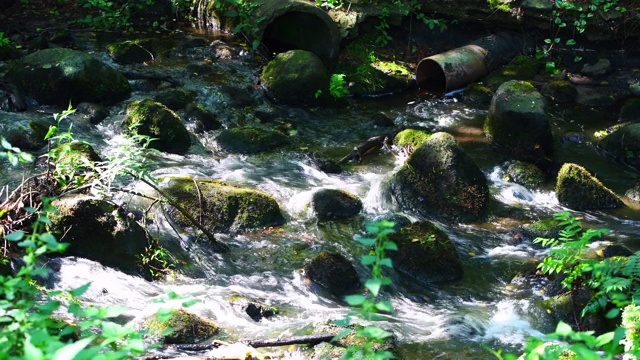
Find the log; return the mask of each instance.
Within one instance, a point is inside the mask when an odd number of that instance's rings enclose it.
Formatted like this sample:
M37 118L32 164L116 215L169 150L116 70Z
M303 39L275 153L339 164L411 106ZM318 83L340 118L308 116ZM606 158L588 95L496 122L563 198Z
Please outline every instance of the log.
M335 334L316 334L312 335L294 336L286 338L267 339L251 340L240 340L245 344L255 348L265 347L280 346L303 344L314 345L319 344L323 342L328 342L335 337Z
M357 147L339 161L338 163L342 164L348 161L352 161L360 162L363 157L371 154L379 150L384 146L390 146L393 142L394 137L401 131L405 128L400 128L388 134L372 137L367 140L361 145Z

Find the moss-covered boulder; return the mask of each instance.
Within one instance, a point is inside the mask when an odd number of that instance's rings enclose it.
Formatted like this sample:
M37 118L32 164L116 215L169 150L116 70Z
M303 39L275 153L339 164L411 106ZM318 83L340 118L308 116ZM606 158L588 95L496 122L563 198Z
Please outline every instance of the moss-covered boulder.
M6 76L25 94L44 104L60 105L65 106L71 101L75 104L86 101L104 104L110 104L124 100L130 96L131 88L127 80L121 73L90 55L81 51L59 48L53 48L35 52L12 64Z
M396 243L399 251L391 251L387 254L393 261L394 269L424 285L434 283L458 280L462 278L463 274L462 263L454 244L445 232L430 222L422 221L401 228L399 232L389 235L389 239Z
M280 225L286 222L275 198L263 192L257 190L229 185L215 180L185 178L164 178L162 186L167 194L177 201L189 214L199 220L207 229L218 231L240 231ZM180 225L191 226L190 221L177 211L172 211L171 215Z
M562 166L559 172L556 185L556 194L559 201L562 205L574 210L592 210L624 207L625 205L615 193L603 185L597 178L592 175L583 167L576 164L567 163Z
M357 196L342 190L334 189L322 189L315 192L312 196L310 205L312 210L320 221L330 220L335 220L351 218L359 214L363 207L362 201Z
M521 81L508 81L499 87L494 96L484 126L486 134L492 138L493 142L501 146L504 152L514 159L537 164L546 163L553 157L553 140L544 98L530 83Z
M206 131L215 130L219 129L222 125L215 114L205 108L201 105L195 103L191 103L186 106L185 112L185 116L186 120L194 123L197 132L201 132Z
M142 63L154 60L156 54L153 52L153 44L154 40L150 39L140 39L115 43L107 45L108 53L115 62L121 64L129 64Z
M322 61L316 55L311 52L302 50L292 50L279 54L267 64L261 75L261 81L268 94L278 103L293 105L311 104L316 102L316 91L321 90L327 94L330 76Z
M405 165L401 167L399 171L391 176L388 182L390 191L393 197L402 209L414 212L422 216L449 221L458 221L467 222L479 220L486 217L489 197L488 187L486 178L479 168L464 152L451 134L441 132L434 134L419 148L410 156Z
M307 278L324 288L331 294L338 297L359 292L361 284L358 275L350 261L342 255L335 253L331 253L324 251L304 266L304 273Z
M566 80L553 80L543 85L541 91L543 95L557 102L562 103L570 103L575 102L577 98L578 92L576 88L573 84Z
M182 154L187 152L191 144L191 139L188 131L177 114L164 105L148 98L130 103L127 108L127 115L123 125L129 132L148 136L157 140L152 141L149 146L158 150L171 153Z
M640 123L632 123L622 126L612 133L606 136L599 142L599 146L617 161L632 167L640 172Z
M269 151L289 144L289 140L287 136L276 130L264 129L251 126L242 127L223 130L216 138L217 148L226 152L232 153L251 154Z
M162 104L175 111L186 108L188 104L192 103L196 96L196 92L192 90L184 89L170 89L159 93L153 97L153 100Z
M12 115L6 112L7 118L5 123L3 114L0 114L0 121L1 121L8 125L3 134L8 142L13 146L20 148L22 150L35 151L40 149L46 145L45 137L51 124L49 122L40 120L23 121L19 120L12 121Z
M160 342L166 344L195 344L209 339L215 336L219 331L219 326L214 322L181 309L174 309L165 314L155 314L145 319L139 327L148 331L146 336L153 342Z
M507 81L518 80L526 81L533 80L535 76L542 68L543 64L532 56L518 55L508 64L490 73L483 81L484 84L494 91Z
M138 270L138 258L145 253L145 249L151 242L148 233L135 220L130 217L119 207L109 202L84 195L72 195L63 197L52 202L59 212L49 215L51 222L48 230L59 236L62 241L70 244L64 255L78 256L99 262L104 265L131 272Z
M469 101L480 104L489 104L493 96L493 93L490 88L482 83L472 83L466 87L463 94L463 98Z
M565 227L560 225L560 221L553 218L549 218L534 222L530 224L525 225L522 229L522 235L524 239L528 241L532 241L538 238L558 238L560 231Z
M635 97L637 98L632 98L626 101L623 105L620 111L619 116L619 121L624 122L640 122L640 97Z
M76 112L77 114L81 114L86 120L92 124L96 125L100 123L110 115L109 110L105 107L101 105L87 102L84 102L77 105Z
M425 143L431 135L431 133L425 130L419 129L405 129L396 135L393 140L393 144L404 149L410 154Z
M519 161L517 161L510 164L505 171L505 180L522 185L530 189L536 189L545 181L545 174L540 168L533 164Z

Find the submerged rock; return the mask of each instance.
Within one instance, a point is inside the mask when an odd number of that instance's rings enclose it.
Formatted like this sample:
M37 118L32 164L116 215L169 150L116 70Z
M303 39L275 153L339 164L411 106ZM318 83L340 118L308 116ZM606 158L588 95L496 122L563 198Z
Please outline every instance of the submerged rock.
M617 161L632 167L635 169L640 171L640 123L633 123L622 126L612 133L606 136L599 142L599 146L602 148Z
M174 199L189 213L201 222L204 226L213 231L241 231L280 225L286 222L277 202L272 196L257 190L226 184L219 181L204 179L194 179L186 178L166 178L162 186L166 193ZM179 211L172 211L171 215L180 225L187 226L193 225Z
M598 179L593 176L584 168L576 164L568 163L563 165L559 172L556 187L556 194L559 201L562 205L575 210L592 210L612 208L619 208L625 206L615 193L603 185Z
M226 152L232 153L251 154L269 151L288 144L289 142L287 136L278 131L265 129L249 126L224 130L216 138L216 142L219 149Z
M463 275L462 263L454 244L449 238L446 233L430 222L422 221L401 228L399 232L389 235L389 239L396 243L399 251L391 251L387 254L393 261L396 270L414 279L424 285L440 282L459 280Z
M222 125L215 114L200 105L195 103L191 103L186 106L185 113L185 117L187 120L195 123L198 132L206 131L215 130L219 129Z
M214 322L181 309L173 309L167 314L155 314L145 319L139 327L148 331L147 338L153 342L161 342L165 344L195 344L209 339L219 333L219 326Z
M162 104L150 99L146 99L130 103L127 108L127 116L123 125L131 133L136 133L148 136L157 140L150 142L149 146L158 150L178 154L183 154L187 152L191 144L191 139L188 131L177 114Z
M544 182L545 176L544 172L534 164L518 161L516 161L508 166L505 172L505 180L522 185L530 189L536 189Z
M402 209L416 212L422 216L451 221L460 221L467 222L474 221L484 218L487 213L489 196L487 180L481 170L464 152L452 135L443 132L434 134L419 148L411 155L404 166L389 179L389 190Z
M508 81L500 86L493 97L487 118L484 125L485 132L490 136L495 143L502 147L507 154L514 159L537 164L548 163L553 156L553 140L544 98L530 83L521 81Z
M55 48L35 52L12 64L6 76L15 83L20 90L40 103L67 106L70 101L76 104L84 101L105 104L110 104L124 100L130 96L131 88L127 80L121 73L90 55L84 52L62 48Z
M48 229L55 234L61 236L60 240L70 244L65 253L67 255L78 256L99 262L104 265L131 272L138 270L139 257L145 253L145 249L151 242L148 233L133 219L127 216L122 209L108 202L85 195L73 195L62 197L51 204L57 208L58 212L49 215L51 222Z
M359 278L351 262L342 255L335 253L331 253L324 251L304 266L304 273L307 278L323 287L331 294L338 297L359 292L361 284Z
M345 191L336 189L321 189L314 193L311 200L311 207L318 219L322 221L329 220L335 220L351 218L359 214L363 207L362 201L356 196Z

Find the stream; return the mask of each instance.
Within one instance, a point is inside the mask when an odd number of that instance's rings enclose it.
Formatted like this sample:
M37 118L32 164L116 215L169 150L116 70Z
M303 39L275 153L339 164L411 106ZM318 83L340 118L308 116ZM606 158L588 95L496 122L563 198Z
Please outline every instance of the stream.
M307 334L316 324L342 318L350 308L311 284L300 273L303 264L324 250L337 251L351 260L363 280L369 276L366 268L359 264L359 257L367 250L353 238L364 233L363 221L383 219L420 220L415 215L399 211L382 191L383 179L406 160L384 149L337 174L322 173L310 160L311 152L337 160L370 137L385 134L392 129L375 126L371 120L382 113L396 125L451 132L488 178L493 199L492 214L486 223L440 224L456 245L464 264L464 277L461 281L424 287L392 272L393 284L382 292L396 310L378 325L396 334L400 359L493 359L487 348L519 352L526 337L552 331L555 324L539 304L545 297L541 284L513 279L545 256L546 250L527 242L513 239L518 228L561 211L551 183L536 191L502 180L502 169L508 159L500 154L483 134L482 127L489 105L466 102L462 93L436 98L410 90L407 94L373 98L348 99L348 106L332 108L281 107L269 101L255 85L262 63L227 37L195 34L210 41L226 41L234 56L232 60L210 60L206 48L192 48L138 67L175 78L197 93L197 102L217 115L225 128L259 123L258 113L273 114L266 125L287 131L295 144L280 151L254 155L223 154L216 149L215 138L219 130L194 135L198 141L185 156L162 153L156 157L155 176L178 174L213 179L258 189L274 196L286 215L287 225L238 235L218 234L232 248L228 254L214 254L205 242L187 233L177 233L158 213L148 228L176 257L190 263L174 279L150 282L81 258L64 258L55 260L60 266L53 287L64 290L92 282L90 289L81 299L87 303L128 307L127 319L140 318L166 306L179 307L183 300L168 300L169 291L199 301L188 310L217 322L223 330L220 339L250 338L261 339ZM593 170L602 182L622 195L638 176L607 159L594 147L592 133L614 123L615 119L596 122L598 110L550 106L555 139L567 131L582 131L587 137L582 143L556 143L557 160L574 162ZM362 214L349 222L318 222L305 207L313 192L321 188L343 189L359 196L365 205ZM637 239L640 211L631 207L620 211L573 213L590 226L612 229L606 240L627 246L632 252L640 249ZM111 114L102 124L76 123L72 129L75 137L89 142L103 155L114 151L123 136L121 126L127 102L109 108ZM256 322L228 301L236 295L278 307L280 315ZM81 46L102 60L119 69L104 52L103 42L89 37ZM50 119L54 108L35 107L18 117ZM200 76L188 76L188 64L208 64L213 72ZM14 184L23 176L23 172L2 170L2 183ZM134 91L130 101L153 97L161 88ZM115 201L135 208L136 202L131 195L120 194ZM304 355L294 350L285 357L300 360ZM230 88L243 90L240 98ZM142 184L124 184L132 189ZM24 172L33 171L23 165Z

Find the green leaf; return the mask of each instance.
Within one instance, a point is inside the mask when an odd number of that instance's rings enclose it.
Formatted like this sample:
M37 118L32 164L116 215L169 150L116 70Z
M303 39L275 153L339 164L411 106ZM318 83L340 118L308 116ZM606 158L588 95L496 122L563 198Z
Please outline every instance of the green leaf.
M392 353L388 351L380 351L382 352L377 352L375 355L375 360L376 360L395 359L395 355Z
M367 299L365 296L361 295L348 295L350 296L346 296L344 300L351 306L358 306L364 303Z
M566 45L571 46L575 45L576 43L577 42L573 39L570 39L566 41Z
M561 321L557 325L555 333L561 336L567 336L574 332L573 331L570 325Z
M383 249L393 251L398 251L398 249L397 244L391 241L385 241L383 244Z
M184 307L189 307L197 303L201 302L201 300L197 299L191 299L186 301L181 304Z
M389 268L393 268L393 264L391 259L389 258L383 258L385 259L381 259L379 264L381 265L379 266L385 266Z
M7 150L12 150L12 146L3 136L1 139L0 137L0 142L3 148Z
M29 334L25 334L25 338L23 343L24 359L27 360L37 360L44 359L44 355L42 351L35 346L31 341L31 337Z
M382 301L375 304L376 309L380 311L391 313L395 310L394 309L392 305L389 301Z
M91 337L84 338L80 340L64 346L56 351L53 355L52 360L69 360L73 359L86 347L96 338L93 336L89 336Z
M377 257L374 255L365 255L361 256L361 264L367 266L373 264L377 261Z
M87 291L91 284L91 282L89 282L75 289L69 290L68 292L71 296L75 297L79 297L81 296Z
M359 334L363 336L371 339L382 340L393 335L393 334L384 330L379 327L375 326L368 326L358 331Z
M17 230L5 235L5 239L9 241L19 241L23 239L25 234L24 231L20 230Z
M379 294L380 289L382 285L382 283L381 279L373 278L372 279L368 279L365 283L365 287L370 290L371 294L375 297Z
M356 241L366 246L374 246L377 240L369 238L363 238L359 237L355 239L357 240Z
M334 342L352 333L354 331L351 329L344 329L334 336L330 341L330 342Z

